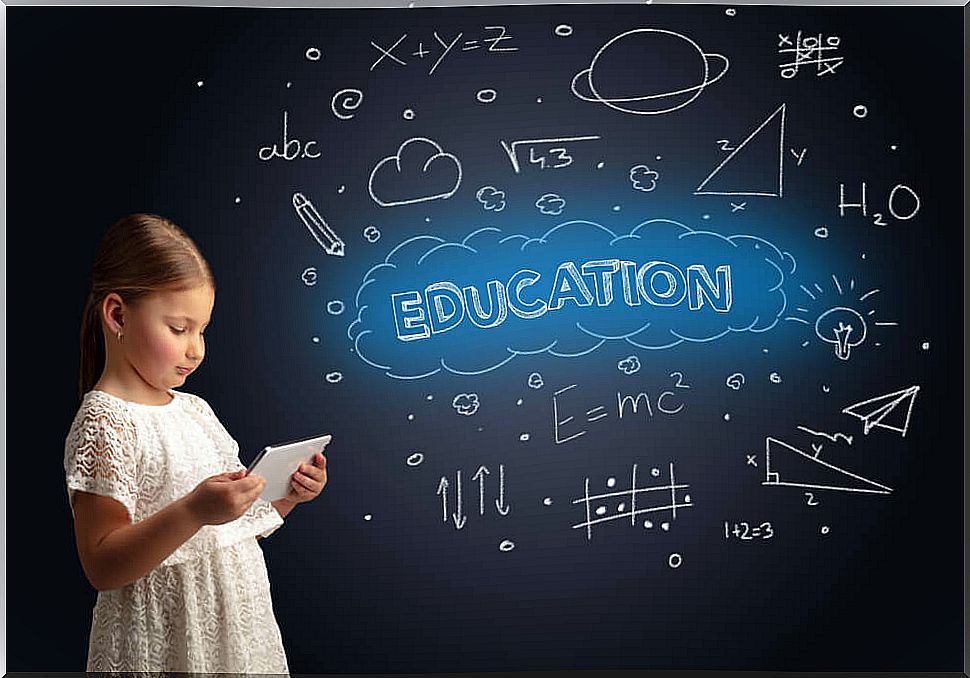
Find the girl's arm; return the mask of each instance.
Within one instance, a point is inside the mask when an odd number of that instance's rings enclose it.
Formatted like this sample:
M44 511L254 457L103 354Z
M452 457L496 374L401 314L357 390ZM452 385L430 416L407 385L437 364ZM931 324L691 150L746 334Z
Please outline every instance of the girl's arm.
M77 490L74 496L75 530L78 552L82 567L90 583L99 591L120 588L135 581L156 567L201 528L203 523L194 517L187 504L187 496L173 502L144 520L132 524L125 506L113 498Z
M201 482L194 490L141 521L131 523L127 510L121 502L109 497L77 490L74 495L75 534L80 561L88 580L99 591L120 588L137 580L155 568L204 525L226 523L242 515L257 498L265 485L265 480L257 476L245 476L243 471L216 475Z

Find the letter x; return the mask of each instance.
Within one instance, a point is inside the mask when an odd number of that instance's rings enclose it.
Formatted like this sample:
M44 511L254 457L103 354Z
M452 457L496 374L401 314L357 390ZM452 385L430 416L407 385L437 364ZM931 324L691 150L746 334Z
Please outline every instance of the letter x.
M378 60L374 62L370 68L372 72L376 66L386 57L389 57L398 63L406 66L406 63L395 57L392 53L395 48L408 36L405 32L392 47L386 50L382 47L372 41L371 42L372 46L382 53Z

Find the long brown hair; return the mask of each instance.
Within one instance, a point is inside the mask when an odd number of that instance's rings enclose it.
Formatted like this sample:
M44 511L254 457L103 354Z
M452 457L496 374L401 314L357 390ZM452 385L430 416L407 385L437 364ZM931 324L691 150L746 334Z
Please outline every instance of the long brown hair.
M206 283L215 291L215 282L208 264L194 242L178 225L159 215L138 213L126 216L113 224L104 235L96 253L92 270L90 291L83 311L80 334L80 364L79 397L83 397L99 379L105 365L105 340L100 316L102 303L110 292L118 293L126 304L135 305L144 297L156 291L189 289Z

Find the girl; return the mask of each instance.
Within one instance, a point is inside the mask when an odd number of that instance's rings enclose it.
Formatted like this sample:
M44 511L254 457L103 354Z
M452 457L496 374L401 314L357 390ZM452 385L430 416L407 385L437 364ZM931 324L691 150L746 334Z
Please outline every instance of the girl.
M66 439L64 465L79 558L88 580L98 591L90 633L86 671L123 671L288 673L287 661L272 606L265 560L256 539L272 534L295 505L317 497L327 482L326 459L322 454L293 473L288 496L272 503L257 498L266 481L247 474L238 457L238 446L202 397L176 390L201 363L205 352L203 334L213 309L215 285L210 268L188 235L176 225L157 215L135 214L119 220L106 233L97 252L81 328L80 406Z

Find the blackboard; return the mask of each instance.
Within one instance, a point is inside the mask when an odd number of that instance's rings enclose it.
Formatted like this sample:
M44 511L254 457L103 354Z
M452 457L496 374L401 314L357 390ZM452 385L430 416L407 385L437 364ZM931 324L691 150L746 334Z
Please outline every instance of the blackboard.
M64 435L76 409L77 333L94 248L109 223L132 211L163 213L187 229L211 263L218 287L205 364L184 388L206 398L239 442L245 463L266 443L331 432L328 488L263 544L291 671L347 673L637 668L832 671L959 671L963 653L963 254L961 155L961 8L679 5L642 4L352 9L113 8L8 8L7 289L7 662L10 670L82 670L94 595L77 562L61 466Z

